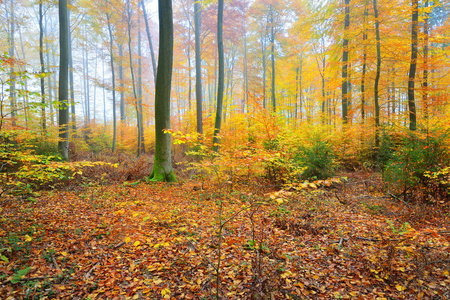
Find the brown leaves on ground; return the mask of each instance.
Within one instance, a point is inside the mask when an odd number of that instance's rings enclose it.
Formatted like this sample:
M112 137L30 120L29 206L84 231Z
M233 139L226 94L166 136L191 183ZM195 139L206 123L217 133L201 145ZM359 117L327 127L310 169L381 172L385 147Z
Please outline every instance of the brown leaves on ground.
M321 182L305 187L287 187L280 191L230 184L221 188L208 184L189 183L179 184L136 184L86 187L78 191L51 191L36 199L20 200L7 199L2 201L0 227L0 270L1 278L0 295L5 299L36 299L45 298L90 299L194 299L213 298L216 292L216 272L219 248L221 255L219 296L224 299L383 299L401 298L445 299L450 297L450 234L448 210L437 207L415 207L392 201L380 192L380 180L376 175L354 173L346 180ZM221 244L219 236L219 202L223 203L222 221L223 237Z

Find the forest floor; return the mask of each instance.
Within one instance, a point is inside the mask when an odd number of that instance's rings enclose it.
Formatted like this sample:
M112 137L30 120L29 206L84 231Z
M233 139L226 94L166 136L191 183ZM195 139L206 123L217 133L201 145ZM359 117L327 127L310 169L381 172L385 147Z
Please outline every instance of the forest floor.
M0 299L213 299L217 294L223 299L450 299L450 216L448 206L411 204L388 196L378 173L354 172L339 175L336 179L281 188L254 182L252 186L230 182L221 187L207 182L190 181L172 184L156 183L128 183L117 185L87 185L69 189L41 192L39 197L25 199L9 198L0 199ZM220 285L217 290L217 269Z

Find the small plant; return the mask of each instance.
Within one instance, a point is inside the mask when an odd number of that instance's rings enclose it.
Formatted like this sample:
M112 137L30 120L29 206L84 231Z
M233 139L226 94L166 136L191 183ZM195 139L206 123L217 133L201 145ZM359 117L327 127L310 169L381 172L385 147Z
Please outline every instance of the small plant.
M26 267L25 269L21 269L14 273L11 280L11 283L17 283L21 281L26 274L30 271L30 267Z
M332 144L322 134L315 132L305 144L298 146L297 154L294 159L298 165L306 167L301 176L303 179L325 179L333 176L337 168L337 163Z

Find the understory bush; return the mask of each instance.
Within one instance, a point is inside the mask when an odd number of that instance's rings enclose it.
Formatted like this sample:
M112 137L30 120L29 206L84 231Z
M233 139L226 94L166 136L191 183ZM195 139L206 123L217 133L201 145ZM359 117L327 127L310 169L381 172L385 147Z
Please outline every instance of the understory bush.
M337 159L334 152L333 146L324 133L317 132L313 132L310 137L300 145L298 145L294 158L294 161L300 166L304 168L300 178L307 179L325 179L333 176L338 168Z
M432 174L438 174L437 172L448 166L449 161L448 140L446 133L436 132L427 133L419 132L407 132L402 135L399 145L394 145L391 141L392 152L386 148L385 153L383 158L386 162L382 170L383 178L390 188L400 195L407 197L407 193L413 190L419 192L426 193L427 186L429 185Z

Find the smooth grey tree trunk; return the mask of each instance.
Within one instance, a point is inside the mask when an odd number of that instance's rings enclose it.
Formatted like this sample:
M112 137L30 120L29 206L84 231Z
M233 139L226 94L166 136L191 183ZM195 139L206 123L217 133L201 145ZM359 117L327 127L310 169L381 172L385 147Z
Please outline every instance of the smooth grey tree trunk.
M110 42L110 63L112 75L112 88L113 110L113 132L112 153L114 153L116 148L117 132L116 108L116 94L115 79L114 58L113 38L110 19L110 16L107 12L106 14L108 25L109 36Z
M13 126L16 126L16 113L17 109L16 96L16 83L15 68L13 63L10 68L10 81L11 79L10 88L10 98L11 108L10 112ZM10 7L10 28L9 47L10 45L9 52L9 57L14 58L15 54L15 19L14 6L14 2L15 1L11 0Z
M376 75L374 85L374 95L375 117L375 147L378 148L380 144L379 137L380 116L379 95L379 84L381 69L381 48L380 35L379 24L377 4L376 0L373 0L373 3L375 22L376 40L377 58Z
M126 118L125 111L124 90L123 75L123 68L122 64L123 54L123 46L120 42L118 46L119 62L119 77L120 97L120 117L121 125L124 125L125 123Z
M145 153L144 133L143 120L143 109L142 102L143 104L142 82L142 59L141 61L142 52L140 24L140 14L138 10L138 104L138 113L139 117L138 119L139 123L139 127L140 133L139 132L140 142L140 153Z
M60 55L59 78L59 130L59 134L58 149L63 159L68 160L69 156L68 150L69 146L69 128L68 124L69 120L68 91L68 76L69 54L69 38L68 13L67 0L59 0L59 25L60 32L59 36L60 46Z
M149 43L150 51L151 56L153 73L155 83L156 85L156 62L153 47L152 41L150 28L149 26L148 19L145 6L144 1L142 1L141 4L143 11L144 19L146 28L147 38Z
M201 56L200 32L201 24L201 7L200 3L196 0L194 0L194 10L195 16L194 14L195 38L195 57L196 79L196 108L197 130L198 133L203 134L202 106L202 91Z
M132 13L130 5L130 0L128 0L127 3L127 18L128 40L128 45L129 55L130 69L132 80L133 94L134 98L134 102L133 104L136 110L137 127L138 135L137 156L139 157L141 153L141 136L139 111L139 107L137 101L138 100L136 88L134 70L133 66L132 53L132 48L131 44L132 40L131 35L131 25L132 27L131 21L132 23L131 17Z
M173 23L172 4L171 0L158 0L159 6L159 32L160 40L158 60L157 77L155 96L155 151L153 169L150 178L154 181L166 181L171 182L176 181L172 168L171 145L171 135L164 130L170 129L170 95L172 78L173 58Z
M43 16L43 5L42 0L40 0L39 5L39 48L40 70L40 79L41 101L41 124L42 132L45 134L47 130L46 125L46 113L45 108L46 104L45 93L45 78L46 74L45 73L44 50L43 41L44 37Z
M365 108L366 102L365 95L366 97L365 88L366 80L367 58L367 41L368 37L367 32L368 7L367 1L365 4L365 8L363 16L363 22L364 26L363 33L363 63L362 67L361 86L361 116L363 124L365 120Z
M350 4L350 0L345 0L345 11L344 28L343 51L342 79L342 116L343 124L347 124L348 120L349 91L348 90L349 85L348 74L348 55L349 51L348 46L349 45L348 34L350 23L350 16L349 14L350 10L349 6Z
M73 64L72 43L72 33L70 27L70 10L68 10L68 17L69 39L69 73L70 93L71 121L72 125L72 129L73 133L75 133L77 128L76 125L76 119L75 102L74 81L74 69Z
M272 76L271 80L272 84L272 96L271 94L272 100L272 106L273 112L276 112L276 92L275 87L276 89L275 80L275 76L276 72L275 67L275 36L274 25L275 27L274 21L273 10L272 6L270 6L270 10L271 28L271 58Z
M217 29L218 58L219 63L218 66L218 76L217 95L217 99L216 116L214 129L213 144L213 148L216 153L219 149L219 136L221 128L222 118L223 105L224 83L224 59L223 36L223 12L224 0L218 0L218 6Z
M412 131L416 130L417 127L416 122L416 118L415 93L415 79L417 63L418 49L418 0L411 0L412 10L412 19L411 42L411 55L409 75L408 86L408 98L409 120L409 129Z

